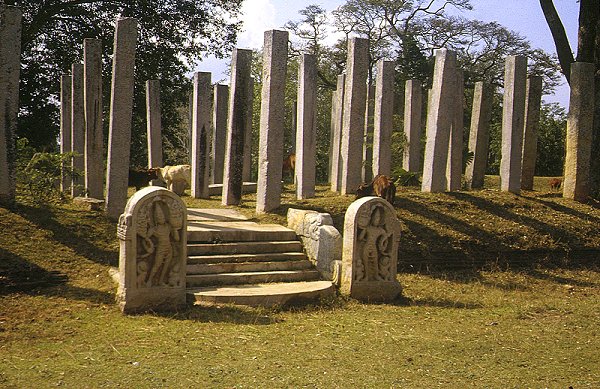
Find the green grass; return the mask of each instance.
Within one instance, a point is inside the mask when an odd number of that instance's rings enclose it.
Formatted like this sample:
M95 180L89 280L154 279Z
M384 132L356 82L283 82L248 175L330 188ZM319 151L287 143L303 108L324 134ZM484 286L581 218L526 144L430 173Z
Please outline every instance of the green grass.
M523 268L398 274L403 290L402 298L393 304L364 304L341 297L317 307L285 309L256 309L231 306L190 308L174 314L123 316L113 302L115 289L106 270L119 261L115 225L98 213L85 211L73 205L37 206L20 200L14 208L0 210L0 387L252 387L467 387L600 388L600 270L596 263L586 267L553 267L531 266ZM399 192L396 208L406 227L402 243L409 254L416 243L433 252L447 248L439 241L443 238L456 253L476 245L481 250L493 251L495 243L530 251L547 246L549 251L575 247L594 247L598 238L598 212L593 205L572 203L542 191L515 196L490 190L430 196L408 188ZM255 217L252 196L245 196L242 211L261 221L282 222L289 206L330 210L337 225L351 199L320 190L317 198L296 203L287 191L282 209L274 215ZM189 206L219 207L219 199L199 201L184 197ZM512 242L517 235L532 234L534 243Z

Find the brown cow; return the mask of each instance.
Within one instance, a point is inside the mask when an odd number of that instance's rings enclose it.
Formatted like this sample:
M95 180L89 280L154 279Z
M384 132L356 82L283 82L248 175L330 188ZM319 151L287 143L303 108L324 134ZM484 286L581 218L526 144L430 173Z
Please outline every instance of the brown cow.
M150 181L158 179L158 172L154 168L146 169L134 168L130 168L128 178L128 186L132 186L136 188L136 191L143 187L148 186Z
M559 190L561 187L562 183L562 179L560 178L552 178L554 179L550 179L549 182L548 181L551 190Z
M289 173L292 178L292 180L295 174L295 169L296 157L294 153L287 155L287 157L283 160L282 171L282 180Z
M370 184L362 183L358 188L356 192L356 199L361 198L367 196L377 196L387 200L390 204L394 205L395 194L396 190L395 184L393 182L390 177L383 175L377 175Z

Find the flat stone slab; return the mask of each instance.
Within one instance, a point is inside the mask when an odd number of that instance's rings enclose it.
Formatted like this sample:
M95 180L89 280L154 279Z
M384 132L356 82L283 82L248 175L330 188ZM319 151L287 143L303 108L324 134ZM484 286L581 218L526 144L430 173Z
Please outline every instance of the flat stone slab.
M242 188L242 193L256 193L257 189L257 183L253 182L244 182ZM212 196L217 196L222 194L223 186L223 184L210 184L209 187L209 195Z
M103 210L104 206L104 200L87 197L76 197L74 198L73 199L73 203L82 206L86 209L92 211L98 211Z
M188 242L214 242L259 241L272 240L276 241L293 240L297 239L295 231L277 224L260 224L253 222L230 221L230 222L219 221L211 222L203 222L189 221L188 226Z
M245 221L249 219L242 214L235 210L231 209L208 209L192 208L188 208L187 213L187 218L188 222L196 221L200 221L204 222L209 221Z
M216 286L197 288L187 290L188 299L197 304L207 303L208 304L223 304L230 303L239 305L258 306L269 307L279 305L292 305L306 303L324 298L332 298L335 294L335 288L331 281L311 281L307 282L277 283L246 285L234 285Z

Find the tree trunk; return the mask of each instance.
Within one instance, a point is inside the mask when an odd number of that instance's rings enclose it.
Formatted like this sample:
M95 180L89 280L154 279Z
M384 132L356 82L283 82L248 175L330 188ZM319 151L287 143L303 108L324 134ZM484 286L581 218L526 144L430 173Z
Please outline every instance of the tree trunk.
M581 0L580 3L579 19L578 38L578 47L576 61L579 62L595 63L595 58L596 25L598 20L598 15L600 11L600 7L597 0Z
M563 25L553 3L553 0L540 0L540 5L552 34L560 64L561 70L568 82L570 82L570 66L573 61L574 63L574 57Z

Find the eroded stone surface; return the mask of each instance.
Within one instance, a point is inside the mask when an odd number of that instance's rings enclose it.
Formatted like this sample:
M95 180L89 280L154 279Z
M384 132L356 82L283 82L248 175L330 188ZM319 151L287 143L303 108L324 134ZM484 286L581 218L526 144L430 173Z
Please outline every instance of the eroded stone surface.
M398 246L400 237L400 224L393 208L387 201L377 197L370 196L359 199L350 205L345 215L342 260L342 270L341 291L356 299L368 301L389 301L394 299L401 293L401 287L396 278Z
M123 313L131 313L150 310L155 311L167 311L176 309L186 304L185 287L187 248L187 221L185 204L176 194L163 188L147 187L135 193L128 202L124 212L119 219L117 233L120 243L118 302Z

